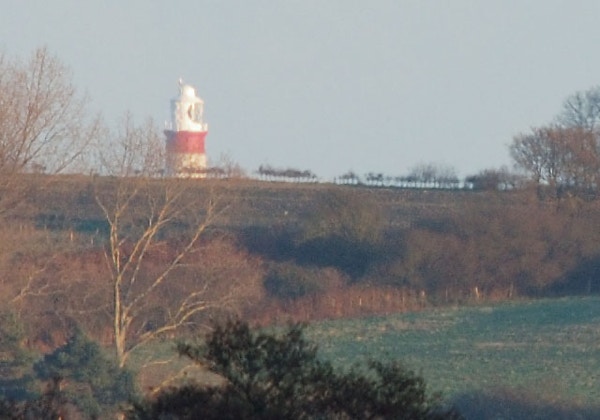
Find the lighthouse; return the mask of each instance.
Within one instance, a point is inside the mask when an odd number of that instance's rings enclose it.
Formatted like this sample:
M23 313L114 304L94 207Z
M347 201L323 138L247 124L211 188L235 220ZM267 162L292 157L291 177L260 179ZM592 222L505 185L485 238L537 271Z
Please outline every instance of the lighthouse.
M205 139L208 132L208 125L203 121L204 101L196 95L196 90L191 85L185 84L179 79L180 96L171 100L171 122L164 132L166 136L166 176L197 178L205 178L207 162L205 150Z

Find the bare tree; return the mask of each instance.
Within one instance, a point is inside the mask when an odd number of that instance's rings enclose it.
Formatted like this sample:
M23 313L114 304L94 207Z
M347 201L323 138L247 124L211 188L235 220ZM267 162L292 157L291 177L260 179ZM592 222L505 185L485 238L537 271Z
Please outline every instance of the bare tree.
M11 57L0 52L0 218L16 215L25 208L26 198L57 179L51 175L71 171L83 171L87 161L89 145L97 139L101 125L100 118L88 115L87 96L79 94L73 85L71 73L65 65L45 48L38 48L28 58ZM22 218L18 224L0 222L0 230L6 246L0 247L0 265L8 264L1 282L3 303L25 314L36 312L39 308L31 305L31 298L42 298L59 295L64 288L48 276L56 261L54 254L64 251L58 244L60 233L37 230Z
M584 91L579 91L568 97L563 104L562 110L557 118L558 123L566 127L577 127L593 131L597 131L600 127L600 86L596 86Z
M117 176L98 179L95 191L96 201L102 210L109 229L106 250L106 259L109 268L112 293L112 320L115 352L120 365L124 366L133 349L163 334L173 333L194 323L197 315L212 308L226 309L232 307L243 297L245 289L228 277L216 290L215 282L202 275L183 281L183 270L195 264L203 255L199 248L202 238L226 208L215 186L207 185L207 180L200 186L197 180L159 178L151 176L162 166L160 134L150 121L138 127L133 122L130 116L126 116L123 126L116 136L115 155L101 160L107 164L105 172ZM185 285L186 290L178 290Z
M365 178L367 185L372 186L383 186L384 177L383 173L378 173L370 172L366 174L365 173Z
M103 134L103 139L98 148L99 155L98 160L101 166L100 174L121 178L140 177L150 180L163 174L165 165L165 150L163 137L152 119L147 119L142 124L137 125L132 114L128 112L123 115L114 132L106 130Z
M98 118L90 119L86 113L87 97L79 95L71 82L70 72L56 57L50 54L45 47L36 50L28 60L11 59L5 55L0 55L0 186L4 191L0 200L0 212L4 212L23 196L17 193L23 191L22 175L26 173L42 173L55 174L73 168L84 160L88 146L97 135L100 125Z
M351 170L341 175L337 178L337 182L341 184L358 185L361 181L359 177L354 171Z
M233 179L247 178L246 172L239 163L235 161L230 153L222 153L217 161L215 166L211 168L213 173L213 177Z
M533 181L541 185L549 186L554 192L558 196L561 191L567 190L588 193L596 189L598 178L600 174L600 152L596 135L588 129L580 127L547 126L549 127L533 128L530 133L519 134L514 138L509 150L517 168L529 174Z

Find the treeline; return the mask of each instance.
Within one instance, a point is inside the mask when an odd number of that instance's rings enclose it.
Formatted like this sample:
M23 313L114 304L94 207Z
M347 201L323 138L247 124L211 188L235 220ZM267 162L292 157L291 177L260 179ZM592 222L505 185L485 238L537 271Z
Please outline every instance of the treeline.
M268 181L277 181L300 182L317 182L317 177L311 170L302 170L294 168L276 168L269 165L262 165L258 167L257 173L261 179Z
M337 185L346 185L395 188L431 189L503 190L518 188L526 183L526 177L510 171L506 166L499 169L486 169L477 174L467 176L463 179L459 178L454 168L448 165L433 163L423 163L414 167L405 175L391 175L380 172L369 172L361 176L353 171L349 171L333 178L331 182ZM266 181L303 183L328 182L323 180L310 170L302 170L294 168L276 168L269 165L261 165L256 172L259 180ZM218 166L207 172L207 176L224 179L233 177ZM238 172L243 177L247 176L242 172Z
M431 163L418 165L414 168L405 176L393 176L378 172L370 172L361 177L353 171L349 171L339 176L334 178L334 183L345 185L363 185L375 187L421 188L438 188L445 189L470 188L471 186L459 179L454 168L446 165L442 165Z

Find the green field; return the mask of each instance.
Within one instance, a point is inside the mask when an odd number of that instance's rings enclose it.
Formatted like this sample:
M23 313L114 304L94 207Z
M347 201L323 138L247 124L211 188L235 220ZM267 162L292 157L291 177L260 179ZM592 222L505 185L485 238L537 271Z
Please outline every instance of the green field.
M471 393L492 392L511 390L551 403L579 406L596 406L600 401L600 297L530 301L497 305L454 308L357 320L343 320L315 323L308 328L308 337L318 343L321 355L341 365L348 365L366 359L397 359L424 376L431 390L442 392L447 399Z
M306 330L306 337L319 345L319 354L343 368L369 360L399 360L425 378L431 392L440 392L444 400L456 404L467 419L500 418L523 419L539 418L584 419L600 419L600 297L535 300L480 306L449 308L371 318L326 321L310 324ZM184 368L189 363L175 355L173 343L165 342L147 347L137 353L132 367L141 368L142 360L173 358L171 362L141 369L141 381L147 383ZM205 381L215 379L197 370L187 370L188 375Z

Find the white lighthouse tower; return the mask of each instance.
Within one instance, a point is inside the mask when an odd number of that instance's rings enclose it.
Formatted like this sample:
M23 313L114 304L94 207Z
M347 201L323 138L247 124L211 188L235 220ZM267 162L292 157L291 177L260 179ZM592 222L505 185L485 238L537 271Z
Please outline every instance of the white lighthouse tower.
M205 149L205 139L208 132L208 126L203 120L203 112L204 102L197 96L194 87L183 83L180 78L179 85L181 95L171 100L171 123L168 129L164 131L166 138L166 172L168 176L199 178L205 177L207 164Z

